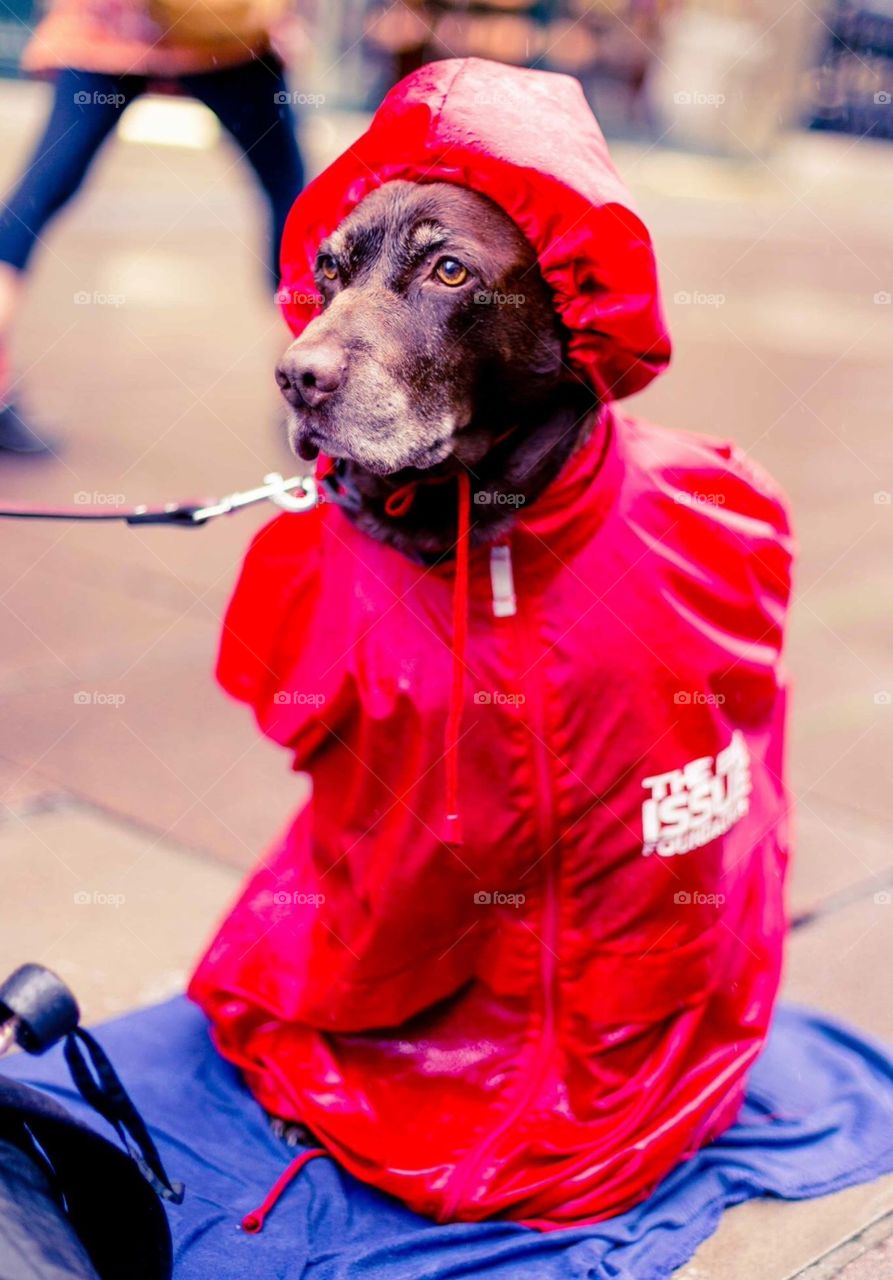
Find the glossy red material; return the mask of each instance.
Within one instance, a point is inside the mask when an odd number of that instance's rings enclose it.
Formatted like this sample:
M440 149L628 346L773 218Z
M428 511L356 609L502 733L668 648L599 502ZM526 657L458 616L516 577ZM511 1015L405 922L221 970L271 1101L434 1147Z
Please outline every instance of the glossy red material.
M541 271L554 292L557 309L569 332L569 359L608 398L619 399L644 387L669 361L670 345L660 306L651 240L612 164L604 138L576 80L563 75L519 69L477 59L458 59L432 63L401 82L386 97L367 132L307 188L295 203L286 227L283 245L281 303L290 327L297 335L316 314L318 292L311 269L320 241L372 190L387 181L452 182L489 196L514 220L537 251Z
M728 444L639 423L609 405L595 434L539 500L520 512L502 551L476 547L470 554L463 714L457 763L464 843L453 848L444 840L444 725L450 703L453 565L424 568L357 531L338 508L277 518L254 539L226 619L218 676L313 778L313 798L254 874L195 973L190 992L211 1017L216 1042L271 1112L301 1120L350 1172L441 1221L502 1215L546 1228L602 1218L642 1200L671 1169L735 1120L747 1072L763 1045L780 972L787 835L782 749L785 693L779 658L792 552L784 504L772 482ZM366 137L300 198L286 243L287 277L303 280L308 245L374 182L404 172L471 183L509 208L538 248L583 373L604 389L642 386L668 356L649 249L576 86L567 79L472 62L428 67L393 91ZM504 616L506 560L512 569L516 608Z

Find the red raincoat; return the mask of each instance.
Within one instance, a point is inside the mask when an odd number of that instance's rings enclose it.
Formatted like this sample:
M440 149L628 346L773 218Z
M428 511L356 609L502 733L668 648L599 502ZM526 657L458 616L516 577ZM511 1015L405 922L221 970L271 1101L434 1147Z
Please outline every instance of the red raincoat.
M272 1113L301 1120L350 1172L439 1220L506 1216L546 1227L611 1215L642 1199L673 1167L735 1120L747 1072L763 1044L779 977L787 835L782 763L784 695L779 659L792 553L784 505L774 485L730 445L633 421L608 404L597 432L497 547L471 550L458 776L464 843L444 840L444 724L450 698L454 566L423 567L355 530L338 508L277 518L255 538L227 616L218 672L225 689L251 705L264 732L290 749L313 780L313 799L254 875L202 961L190 990L212 1019L216 1041ZM489 195L513 217L533 244L569 335L570 358L608 401L644 386L669 358L649 239L608 159L604 142L574 80L471 60L437 62L393 89L366 135L302 194L292 214L283 250L288 317L296 333L311 319L309 261L319 240L374 186L396 177L457 182Z

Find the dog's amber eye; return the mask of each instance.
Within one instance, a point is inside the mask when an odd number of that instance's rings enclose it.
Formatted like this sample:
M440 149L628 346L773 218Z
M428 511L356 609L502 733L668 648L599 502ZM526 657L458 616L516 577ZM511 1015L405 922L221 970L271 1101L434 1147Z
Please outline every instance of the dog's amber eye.
M338 266L334 257L329 254L321 256L318 261L319 269L325 279L332 281L338 277Z
M457 260L450 258L443 258L436 264L435 274L445 285L455 287L464 283L468 276L468 269Z

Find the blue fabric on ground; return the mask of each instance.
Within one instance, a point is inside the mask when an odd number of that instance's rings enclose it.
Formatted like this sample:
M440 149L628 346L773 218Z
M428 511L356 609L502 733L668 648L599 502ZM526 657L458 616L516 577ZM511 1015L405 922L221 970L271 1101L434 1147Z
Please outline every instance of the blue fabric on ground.
M507 1223L433 1225L347 1175L327 1159L312 1160L287 1190L258 1236L239 1231L240 1218L260 1203L293 1155L273 1133L236 1073L212 1048L203 1016L182 997L105 1025L98 1036L150 1126L171 1176L187 1183L185 1203L169 1210L176 1251L175 1280L433 1280L483 1276L498 1280L662 1280L688 1260L700 1242L714 1232L724 1208L760 1194L795 1199L826 1194L893 1170L893 1052L829 1018L785 1006L778 1010L766 1050L751 1075L748 1097L738 1123L721 1139L675 1170L646 1203L606 1223L542 1234ZM59 1050L39 1059L16 1056L3 1066L8 1075L46 1089L82 1118L91 1115L75 1095Z

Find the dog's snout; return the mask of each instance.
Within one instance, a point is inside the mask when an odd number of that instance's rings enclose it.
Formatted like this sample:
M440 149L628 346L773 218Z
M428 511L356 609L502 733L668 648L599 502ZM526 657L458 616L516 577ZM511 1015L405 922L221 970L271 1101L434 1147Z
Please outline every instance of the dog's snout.
M277 381L286 400L295 407L303 404L315 408L331 395L340 385L344 374L346 362L344 350L337 345L325 343L305 346L302 350L298 343L285 356L276 371Z

